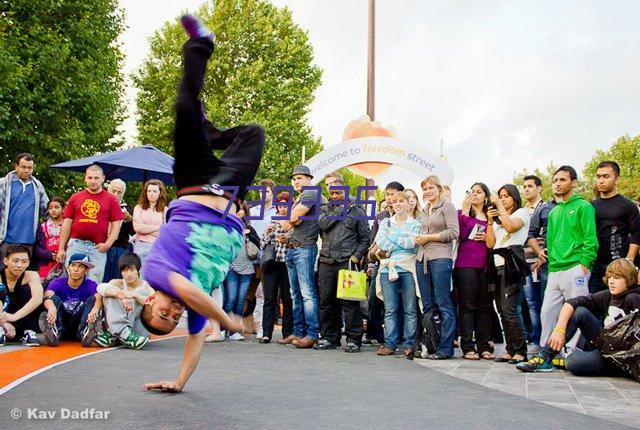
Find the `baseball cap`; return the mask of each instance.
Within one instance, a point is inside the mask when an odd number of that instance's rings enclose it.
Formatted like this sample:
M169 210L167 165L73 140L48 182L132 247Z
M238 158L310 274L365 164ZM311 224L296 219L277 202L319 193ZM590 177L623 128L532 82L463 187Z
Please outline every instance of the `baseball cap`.
M72 255L70 259L68 264L75 263L79 263L84 265L88 268L86 269L91 269L95 267L95 265L90 262L88 255L87 255L83 253L77 253Z

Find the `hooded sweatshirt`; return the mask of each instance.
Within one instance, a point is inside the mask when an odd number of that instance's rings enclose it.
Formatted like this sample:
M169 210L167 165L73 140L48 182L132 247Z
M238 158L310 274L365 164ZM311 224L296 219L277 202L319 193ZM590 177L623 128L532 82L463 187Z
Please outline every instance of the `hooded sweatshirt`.
M596 257L598 248L598 241L596 232L595 211L592 205L579 195L573 194L567 202L561 202L549 213L547 238L548 254L548 266L549 272L565 271L579 264L583 265L588 268L592 267Z

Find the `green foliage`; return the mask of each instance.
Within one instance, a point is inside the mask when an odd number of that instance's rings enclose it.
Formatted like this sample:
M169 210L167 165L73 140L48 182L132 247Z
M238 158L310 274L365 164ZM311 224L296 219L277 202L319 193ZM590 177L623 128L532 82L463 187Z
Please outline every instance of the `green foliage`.
M35 154L37 176L45 185L49 194L66 196L77 186L82 184L82 175L47 168L50 164L87 156L99 151L115 150L120 143L114 138L124 115L122 100L124 80L120 70L123 58L117 38L123 29L123 15L116 0L86 0L81 2L68 0L0 0L0 166L2 174L14 168L14 156L23 151Z
M583 171L583 175L592 184L595 180L596 166L602 161L615 161L620 165L621 171L620 181L618 185L619 192L629 198L638 201L640 200L640 136L632 137L626 135L619 138L608 151L598 150L591 160L586 164Z
M320 141L312 138L310 129L304 121L313 100L313 94L321 81L321 70L313 64L313 52L306 33L293 22L290 11L285 8L280 9L263 0L218 0L214 9L206 3L196 12L216 34L216 48L208 67L202 98L210 120L221 128L250 123L258 123L264 127L266 135L266 149L256 182L264 178L272 179L279 185L290 184L289 176L295 165L300 164L303 145L308 159L321 149ZM177 19L167 23L150 39L150 53L133 80L140 91L137 100L139 140L144 143L150 143L167 152L172 153L172 129L174 118L173 106L181 73L181 45L188 39Z
M559 166L555 165L552 161L543 169L537 168L532 171L525 169L520 172L515 174L513 182L522 192L522 188L524 181L524 177L528 175L537 175L542 181L542 196L545 202L553 198L552 187L552 176Z

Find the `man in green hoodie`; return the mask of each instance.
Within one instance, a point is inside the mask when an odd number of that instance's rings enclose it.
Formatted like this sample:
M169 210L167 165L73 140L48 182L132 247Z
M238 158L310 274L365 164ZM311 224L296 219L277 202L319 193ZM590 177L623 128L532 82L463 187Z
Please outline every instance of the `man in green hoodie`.
M574 194L574 190L577 184L577 172L570 166L562 166L553 174L553 189L558 205L549 213L547 238L548 268L549 273L541 311L541 320L542 328L541 339L547 339L551 334L564 302L572 298L589 294L588 284L592 268L597 254L598 242L596 232L595 211L592 205L579 195Z

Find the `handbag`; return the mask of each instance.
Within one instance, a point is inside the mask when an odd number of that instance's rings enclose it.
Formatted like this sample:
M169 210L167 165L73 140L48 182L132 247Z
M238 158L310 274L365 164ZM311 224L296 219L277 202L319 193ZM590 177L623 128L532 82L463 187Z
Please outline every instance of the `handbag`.
M392 252L383 250L374 242L370 247L367 254L367 258L372 262L380 261L380 260L389 258ZM389 218L386 219L386 221L390 224Z
M246 238L245 239L245 248L247 255L250 260L255 260L258 258L259 254L259 247L252 242Z
M336 298L351 301L363 301L367 300L367 280L366 273L356 270L352 270L352 262L349 260L348 269L339 269L338 278L337 293Z

